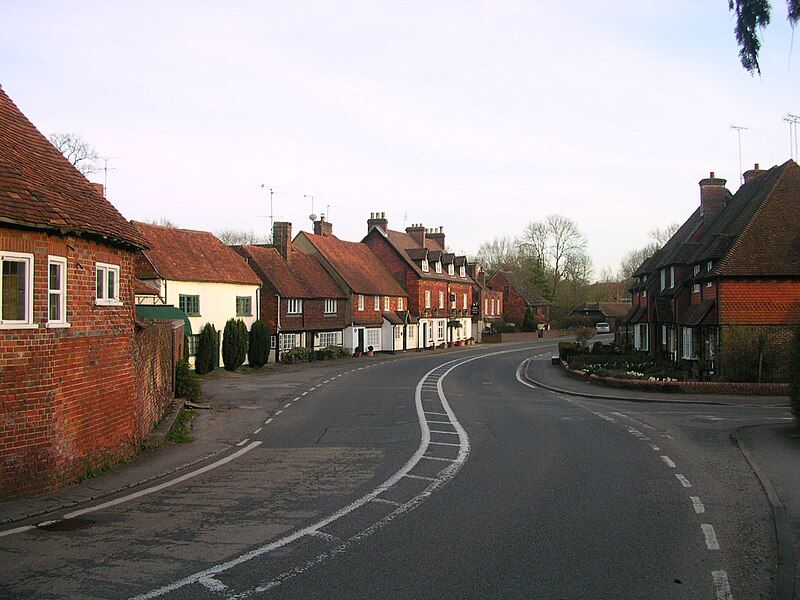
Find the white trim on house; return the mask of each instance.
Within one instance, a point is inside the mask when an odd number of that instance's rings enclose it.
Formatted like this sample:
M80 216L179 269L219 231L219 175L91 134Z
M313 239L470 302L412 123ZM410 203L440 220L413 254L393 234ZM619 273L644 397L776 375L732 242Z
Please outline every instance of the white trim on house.
M95 273L96 277L95 294L95 304L101 306L122 306L123 302L119 298L120 269L119 265L99 262L95 262Z
M71 326L67 319L67 281L68 267L66 258L59 256L48 256L47 281L47 328L66 328ZM59 269L59 283L57 288L51 288L51 276L50 271L52 266L57 266ZM53 301L53 296L57 296L57 300L58 318L51 319L51 311L54 306Z
M0 329L38 329L38 324L33 323L34 281L34 274L35 260L33 254L7 251L0 251L0 277L2 277L3 263L8 262L24 263L26 271L24 277L25 281L24 306L24 319L4 319L3 312L2 302L0 302ZM0 294L2 291L2 279L0 279Z

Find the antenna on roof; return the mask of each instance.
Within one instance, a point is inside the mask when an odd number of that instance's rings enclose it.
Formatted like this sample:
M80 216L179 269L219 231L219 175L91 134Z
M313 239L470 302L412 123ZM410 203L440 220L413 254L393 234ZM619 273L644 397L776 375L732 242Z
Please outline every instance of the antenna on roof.
M798 146L797 125L800 120L800 116L789 113L783 119L789 126L790 140L790 157L794 160L798 160Z
M273 187L269 186L265 184L261 184L260 189L265 189L266 188L269 192L270 211L268 216L270 220L270 243L272 243L272 238L274 226L273 196L277 194L282 194L282 192L275 192ZM262 214L257 216L263 216Z
M309 199L310 197L311 203L311 213L309 216L309 220L313 222L317 220L317 216L314 212L314 195L306 194L304 194L303 198Z
M738 138L739 160L740 185L744 183L742 164L741 136L741 131L749 129L747 127L734 125L732 124L730 129L736 130Z
M100 159L103 160L104 165L102 169L104 176L104 194L108 199L108 171L113 170L117 170L113 168L109 168L108 164L109 160L121 160L123 157L101 156Z

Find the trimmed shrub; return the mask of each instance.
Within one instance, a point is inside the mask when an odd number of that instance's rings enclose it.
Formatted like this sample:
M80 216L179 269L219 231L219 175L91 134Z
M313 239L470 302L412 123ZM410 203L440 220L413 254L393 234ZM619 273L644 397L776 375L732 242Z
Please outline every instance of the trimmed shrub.
M799 429L800 427L800 326L795 326L790 344L789 381L789 393L791 401L791 409Z
M310 361L314 355L313 350L303 347L296 347L289 350L282 352L280 356L281 358L281 362L287 364Z
M175 397L185 399L191 401L197 401L200 397L202 393L201 382L199 377L196 373L192 371L188 361L185 357L177 361L175 377Z
M723 334L718 356L719 372L722 380L733 382L756 382L771 381L774 369L775 357L781 352L786 352L786 348L768 337L767 333L763 328L746 326L730 326Z
M575 343L569 342L559 342L558 347L558 352L560 359L566 362L569 362L572 356L578 352L577 348Z
M244 362L247 352L247 343L246 328L240 319L229 319L226 324L223 332L222 351L223 362L225 370L230 371L236 371Z
M531 332L537 330L537 325L535 317L532 309L527 309L521 328L522 332Z
M199 335L195 360L195 370L197 374L202 375L213 371L218 365L218 357L219 351L217 331L212 324L206 323Z
M269 342L269 332L267 326L263 321L259 320L253 324L249 333L249 338L247 355L249 365L254 368L262 368L268 361L270 351Z
M349 356L349 353L343 347L332 345L316 350L314 353L315 360L326 360L343 358Z

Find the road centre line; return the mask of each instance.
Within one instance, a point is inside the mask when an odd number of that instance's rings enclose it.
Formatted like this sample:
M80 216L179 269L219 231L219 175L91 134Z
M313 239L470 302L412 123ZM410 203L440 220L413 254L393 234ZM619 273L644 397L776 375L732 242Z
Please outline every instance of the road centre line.
M242 446L249 442L249 438L248 438L243 439L243 440L236 444L238 446Z
M700 498L696 496L690 496L694 509L697 514L704 514L705 510L704 506Z
M733 600L733 597L730 585L726 571L721 570L711 572L714 581L716 600Z
M300 400L300 396L295 397L292 401L293 402L295 402Z
M709 550L719 550L720 546L718 542L714 528L711 524L701 524L701 528L703 532L705 539L706 545Z
M20 533L31 530L36 528L38 526L32 525L26 525L3 531L0 531L0 537L3 537Z
M305 391L301 393L301 396L304 396L308 394L308 391Z
M676 464L667 456L665 455L661 455L661 458L669 468L676 468Z
M288 403L284 405L284 409L291 407L292 403Z
M681 483L685 488L690 488L693 486L692 485L689 481L684 475L680 474L675 474L676 477Z
M657 446L653 444L649 444L651 448L655 451L660 451L660 448Z
M341 549L378 529L396 517L413 508L440 487L453 478L469 455L469 438L447 402L442 386L443 379L456 368L472 361L512 352L528 351L529 347L481 354L467 359L455 359L442 364L427 372L418 383L415 392L415 402L419 424L421 429L421 442L415 453L403 467L372 491L325 518L300 530L227 561L161 587L135 597L138 600L157 597L196 582L203 577L213 576L286 545L313 531L318 530L359 508L394 485L424 458L452 463L449 467L443 469L433 482L423 492L368 528L338 547ZM457 458L448 459L424 455L431 443L430 432L422 405L422 385L429 376L438 376L438 385L439 399L445 412L460 435L459 452ZM251 591L267 590L279 584L283 579L277 579L265 586L260 586ZM323 555L307 563L312 566L328 555ZM286 577L302 572L301 568L295 568Z
M282 409L275 412L275 416L277 416L281 414L282 414L283 410Z
M271 423L273 421L273 417L271 417L267 419L264 423L265 425Z
M253 433L254 435L260 433L262 431L262 427L260 427L253 431Z

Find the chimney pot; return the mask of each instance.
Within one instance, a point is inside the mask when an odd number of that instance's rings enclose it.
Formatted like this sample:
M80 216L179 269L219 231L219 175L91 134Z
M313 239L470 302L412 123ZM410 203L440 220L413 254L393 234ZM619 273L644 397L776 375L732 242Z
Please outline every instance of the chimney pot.
M368 233L375 227L380 228L385 234L388 227L388 222L386 218L384 212L375 212L370 214L370 218L368 221Z
M709 178L703 179L699 182L701 199L701 207L704 221L709 222L726 204L728 197L728 192L725 186L727 180L715 177L715 173L712 171Z
M759 164L755 162L754 168L743 173L743 178L745 184L762 174L764 171L759 168Z
M279 221L274 223L273 228L273 245L285 260L288 263L290 259L290 247L292 236L292 224L289 222L283 222Z

